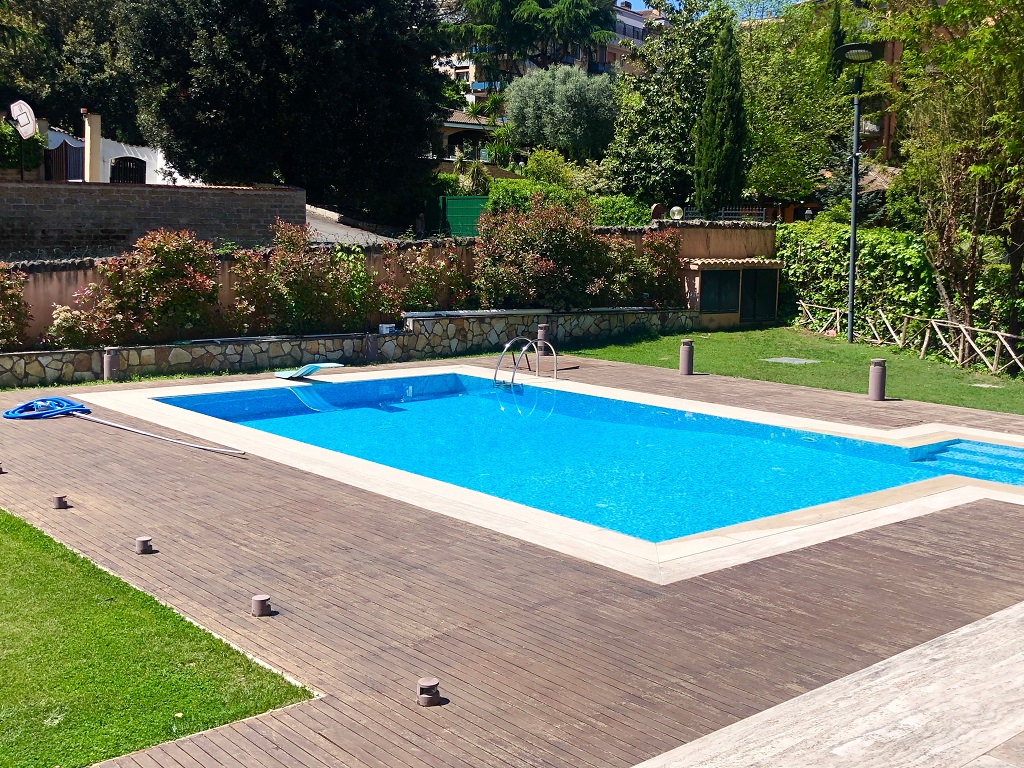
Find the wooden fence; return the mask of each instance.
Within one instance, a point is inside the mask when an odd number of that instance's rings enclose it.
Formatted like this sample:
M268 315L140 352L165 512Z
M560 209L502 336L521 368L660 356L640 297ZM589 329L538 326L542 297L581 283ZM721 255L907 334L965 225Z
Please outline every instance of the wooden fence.
M855 326L854 337L868 343L918 349L920 359L931 351L951 360L962 368L982 364L992 373L1024 370L1024 337L996 330L977 328L946 320L903 315L890 317L881 309L874 309L859 318L864 324L863 328ZM846 335L846 310L801 302L797 304L801 312L799 324L816 332L832 336Z

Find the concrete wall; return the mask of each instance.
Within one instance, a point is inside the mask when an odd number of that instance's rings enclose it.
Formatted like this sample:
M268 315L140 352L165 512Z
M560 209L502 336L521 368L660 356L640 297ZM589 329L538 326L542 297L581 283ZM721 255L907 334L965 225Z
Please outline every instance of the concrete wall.
M250 338L205 341L186 344L118 348L118 368L122 377L184 373L255 371L299 366L311 362L375 363L441 358L474 352L499 352L505 343L521 334L536 337L538 323L549 323L551 340L557 347L567 342L610 338L643 329L658 332L688 331L701 319L697 313L681 310L613 309L558 314L543 310L433 313L412 313L405 316L405 330L396 334L348 334L327 336ZM103 350L63 350L55 351L0 353L0 387L23 387L50 384L95 381L103 378Z
M297 188L260 188L194 187L46 182L0 182L0 255L36 249L126 248L146 232L158 229L188 229L209 240L228 240L245 246L268 242L269 228L276 217L297 225L305 222L305 191Z

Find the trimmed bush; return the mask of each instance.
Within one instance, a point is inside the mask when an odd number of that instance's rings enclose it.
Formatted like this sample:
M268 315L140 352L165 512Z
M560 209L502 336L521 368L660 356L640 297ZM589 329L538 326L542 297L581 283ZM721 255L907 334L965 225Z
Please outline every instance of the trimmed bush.
M403 250L391 245L383 252L386 274L379 287L381 294L381 311L394 317L404 311L458 310L464 308L470 295L470 283L464 274L462 262L454 248L446 246L439 255L432 254L429 246Z
M558 310L591 307L604 287L608 269L608 246L603 240L592 232L589 224L590 209L583 205L567 206L561 202L547 201L539 193L532 198L529 213L514 209L501 213L484 212L479 223L474 284L483 308L524 308L547 307Z
M545 203L558 203L564 206L571 206L584 198L583 194L555 184L527 179L494 179L491 184L490 195L486 210L498 214L514 211L527 214L532 208L535 200Z
M317 246L312 243L308 225L295 226L279 221L273 227L273 246L268 253L249 251L237 253L234 271L236 299L232 314L239 330L246 334L285 333L330 333L365 329L367 314L377 308L378 301L371 276L366 267L365 256L360 249L341 246Z
M625 195L620 194L596 197L591 202L595 209L594 224L598 226L644 226L650 223L650 208L635 198Z
M23 286L26 277L24 273L11 269L8 264L0 262L0 350L14 349L22 345L25 340L24 335L25 329L31 317L28 307L23 298Z
M52 324L47 333L47 342L65 348L112 344L161 343L217 333L222 327L218 307L217 259L212 244L198 239L193 232L160 230L149 233L137 241L132 252L101 263L98 268L103 282L90 284L75 294L74 306L55 305Z

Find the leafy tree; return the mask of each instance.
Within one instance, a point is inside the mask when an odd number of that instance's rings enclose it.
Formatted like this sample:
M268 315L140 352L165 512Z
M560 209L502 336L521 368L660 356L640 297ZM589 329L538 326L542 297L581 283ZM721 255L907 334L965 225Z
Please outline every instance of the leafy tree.
M844 93L844 79L835 83L827 73L832 34L824 18L812 4L799 4L788 7L781 17L768 22L743 24L739 35L745 107L748 123L748 163L747 184L759 195L783 201L801 200L814 194L822 182L822 169L841 171L835 164L835 157L842 163L849 154L848 134L852 116L849 99ZM873 94L874 88L868 79L865 91Z
M846 36L842 24L842 20L840 0L834 0L830 25L827 54L827 70L833 81L838 80L842 74L844 64L843 60L836 55L835 51L846 42Z
M1005 284L1010 294L1008 331L1021 333L1022 265L1024 258L1024 113L1024 8L1010 0L952 0L940 6L917 0L902 3L885 33L905 42L902 63L903 86L896 94L903 132L900 147L905 166L899 184L917 198L939 296L948 317L968 323L974 322L981 284L989 261L987 244L993 237L1002 243L1009 272Z
M105 0L21 0L10 6L11 23L24 30L23 34L0 36L0 102L6 103L22 97L32 105L36 114L71 132L80 133L82 126L80 110L83 106L103 115L104 134L132 143L139 143L143 140L137 124L133 88L118 54L116 4Z
M501 81L509 75L518 76L524 74L523 61L542 69L572 58L577 48L589 56L596 46L609 40L615 19L613 0L458 0L445 29L449 34L453 50L467 51L472 59L485 70L492 81Z
M506 116L512 123L517 140L526 146L554 149L574 160L601 159L613 136L616 110L612 81L609 75L589 76L576 66L558 65L546 70L536 70L511 83L506 92Z
M709 81L702 110L694 131L695 155L694 184L694 203L704 216L712 215L721 208L738 203L743 190L745 173L744 164L744 145L746 141L746 121L740 72L740 61L732 23L723 26L716 45Z
M629 54L629 69L618 79L616 92L619 109L614 136L604 162L609 178L622 191L645 200L674 204L687 200L693 192L692 171L694 157L693 130L704 99L715 41L723 24L731 22L731 11L723 4L706 0L684 0L676 6L661 0L651 0L650 4L665 16L665 25Z
M283 183L304 186L312 199L361 214L400 220L408 218L417 181L429 175L429 162L422 159L448 109L455 107L448 78L431 65L439 49L435 5L427 0L309 2L305 0L177 0L123 0L120 47L138 89L139 119L146 138L163 149L178 172L214 183Z

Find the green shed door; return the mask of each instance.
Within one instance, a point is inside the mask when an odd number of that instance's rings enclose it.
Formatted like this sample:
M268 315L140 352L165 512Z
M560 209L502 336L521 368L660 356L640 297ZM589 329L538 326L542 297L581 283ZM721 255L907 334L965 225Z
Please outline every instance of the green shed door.
M453 237L474 237L478 234L477 223L481 213L489 200L488 196L448 196L441 199L448 230Z
M740 318L741 322L771 321L776 319L778 280L778 270L772 269L744 269L742 275Z

